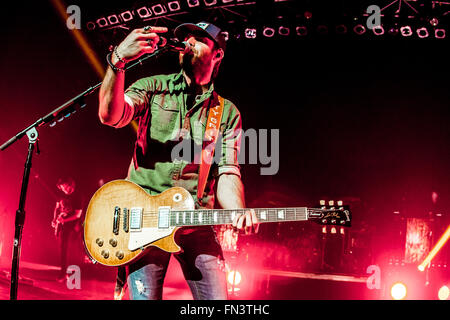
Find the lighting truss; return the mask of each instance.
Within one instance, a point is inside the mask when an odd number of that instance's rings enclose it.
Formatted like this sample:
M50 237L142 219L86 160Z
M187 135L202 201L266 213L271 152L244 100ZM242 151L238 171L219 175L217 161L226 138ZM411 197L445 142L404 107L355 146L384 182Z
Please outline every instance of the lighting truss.
M336 10L339 5L329 6L289 0L149 0L142 1L130 8L119 10L101 16L88 19L85 26L88 31L103 31L120 28L128 30L145 25L150 21L155 25L164 25L170 29L183 22L204 20L219 24L227 33L229 39L251 39L264 38L271 39L294 38L300 39L313 36L324 37L349 35L355 37L399 37L415 39L446 39L447 21L450 16L450 2L429 1L421 0L410 1L402 0L388 1L379 0L375 2L381 9L382 24L369 31L366 25L369 16L366 10L370 1L362 1L355 5L348 3L341 5L340 10Z

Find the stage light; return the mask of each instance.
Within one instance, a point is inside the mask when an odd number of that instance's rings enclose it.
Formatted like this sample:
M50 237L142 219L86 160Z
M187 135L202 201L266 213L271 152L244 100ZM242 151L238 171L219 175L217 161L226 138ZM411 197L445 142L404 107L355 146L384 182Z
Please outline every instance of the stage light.
M327 228L328 227L324 226L322 228L322 233L326 234L327 232Z
M275 30L273 28L267 27L263 29L263 34L265 37L269 37L270 38L274 36L275 32Z
M286 27L280 26L278 30L279 34L283 36L288 36L290 33L290 29Z
M434 18L430 19L429 23L434 27L436 27L438 25L439 21L436 17L432 17Z
M448 300L448 299L450 295L450 289L445 285L441 287L438 292L438 296L439 300Z
M437 39L441 39L445 38L446 35L445 30L446 29L435 29L435 36Z
M336 33L341 35L346 34L348 30L346 26L342 24L337 26L336 27Z
M321 206L325 206L326 205L326 201L324 200L320 200L319 202Z
M296 32L298 36L306 36L308 32L306 27L304 26L297 26L296 28Z
M407 293L407 289L405 285L403 283L399 282L397 283L395 283L391 288L391 297L395 300L401 300L405 298Z
M356 34L361 35L365 33L366 32L366 28L361 24L357 24L353 29L353 30Z
M329 206L334 206L334 200L331 200L328 202Z
M402 36L407 37L411 36L412 34L412 30L410 26L404 26L400 28L400 32Z
M151 16L152 14L151 10L150 12L146 7L142 7L138 9L137 8L137 12L140 18L147 18Z
M340 234L343 235L345 234L345 230L342 226L340 229Z
M212 6L217 4L217 0L204 0L205 5L208 6Z
M222 34L224 36L224 40L227 41L229 40L229 32L227 31L223 31Z
M123 12L119 15L121 16L123 21L126 22L133 19L133 15L131 11L126 11L124 12Z
M117 15L110 15L112 16L108 16L107 18L110 24L115 24L119 23L119 19L118 19Z
M91 21L86 24L86 28L91 31L92 29L93 31L96 27L96 24L93 22Z
M165 8L166 7L160 4L158 4L151 7L151 8L155 15L159 15L167 13L167 9Z
M257 35L256 36L257 30L252 28L247 28L244 33L246 38L251 39L255 39Z
M332 227L331 229L331 233L334 234L338 233L337 232L335 227Z
M425 38L429 36L428 30L424 27L417 29L416 31L419 38Z
M227 281L228 279L229 284L234 285L239 285L242 279L242 277L239 271L235 270L232 270L228 272Z
M380 36L378 35L383 35L384 33L384 28L380 25L373 27L372 30L375 35Z
M188 6L191 7L195 7L200 5L200 1L198 0L187 0Z
M389 29L388 32L390 35L395 36L399 33L399 31L397 27L393 27Z
M100 18L96 21L97 25L101 28L103 28L107 26L108 26L108 22L106 18L102 17L103 18Z
M167 7L168 5L169 10L173 12L173 11L177 11L181 9L180 3L177 1L170 1L172 2L168 2Z
M322 35L324 35L328 34L328 27L324 25L319 25L317 28L317 32Z
M337 203L338 206L343 206L343 201L342 200L338 200Z

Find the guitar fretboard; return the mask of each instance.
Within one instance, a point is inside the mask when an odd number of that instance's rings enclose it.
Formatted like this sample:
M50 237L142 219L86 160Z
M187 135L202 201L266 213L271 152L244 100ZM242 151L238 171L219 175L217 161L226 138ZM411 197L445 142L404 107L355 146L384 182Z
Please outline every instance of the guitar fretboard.
M232 210L220 209L204 209L200 210L171 211L170 216L170 226L188 226L211 225L231 224L236 216L236 215L245 213L248 209L236 209ZM297 221L303 221L308 220L308 213L311 209L304 207L299 207L295 208L264 208L252 209L254 210L259 223L270 222Z

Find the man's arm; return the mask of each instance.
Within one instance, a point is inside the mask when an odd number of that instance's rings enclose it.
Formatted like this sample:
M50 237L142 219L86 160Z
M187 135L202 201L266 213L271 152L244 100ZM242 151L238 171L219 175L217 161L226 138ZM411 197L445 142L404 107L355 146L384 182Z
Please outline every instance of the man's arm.
M101 86L99 94L99 111L98 113L101 123L112 126L118 123L121 119L124 112L125 103L130 103L125 100L124 90L125 76L124 72L114 72L109 65ZM153 53L159 40L158 33L168 32L167 27L152 27L147 32L143 29L135 29L120 43L115 52L111 53L111 63L117 68L122 69L125 67L125 63L134 60L147 53Z
M240 209L245 208L244 186L239 176L232 174L223 174L218 177L216 193L218 204L224 209ZM237 214L232 224L233 227L239 230L244 230L246 234L258 231L259 224L254 210L248 210L242 215Z
M64 219L63 218L64 223L67 222L68 222L80 219L82 214L82 210L80 208L79 210L75 210L75 214L71 217Z

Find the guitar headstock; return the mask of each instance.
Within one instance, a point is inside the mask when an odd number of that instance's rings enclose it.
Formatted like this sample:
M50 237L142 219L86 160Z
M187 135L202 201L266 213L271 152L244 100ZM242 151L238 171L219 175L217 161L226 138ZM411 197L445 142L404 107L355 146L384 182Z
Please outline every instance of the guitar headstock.
M328 203L324 200L320 200L320 205L316 208L312 208L308 209L308 220L313 220L318 223L324 225L350 226L351 226L351 213L349 205L344 205L342 201L329 200Z

